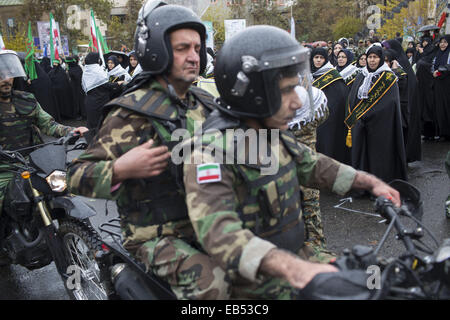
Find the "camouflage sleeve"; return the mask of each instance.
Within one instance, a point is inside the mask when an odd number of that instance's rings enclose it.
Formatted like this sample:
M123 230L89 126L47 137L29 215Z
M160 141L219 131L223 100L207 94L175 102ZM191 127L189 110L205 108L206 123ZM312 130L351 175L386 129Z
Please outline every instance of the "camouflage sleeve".
M68 169L67 179L70 192L88 197L116 200L121 192L121 188L112 191L113 164L116 159L133 148L141 144L138 132L145 129L145 127L150 125L146 119L123 109L118 108L110 112L106 118L94 141L90 144L87 150L78 158L73 160Z
M244 229L241 219L236 211L238 204L237 196L234 190L234 184L235 178L234 173L230 167L220 164L221 181L201 184L197 183L197 164L184 164L184 179L187 197L186 201L190 218L199 241L204 249L229 275L233 276L238 274L251 281L255 281L261 260L275 246L269 242L257 237L249 229ZM215 163L203 155L203 163ZM192 156L195 157L195 150Z
M53 117L43 110L38 102L34 112L34 124L38 127L40 131L46 135L56 137L62 137L66 135L71 132L74 128L67 126L62 125L56 122Z
M356 174L356 170L350 166L341 163L331 158L319 153L315 152L306 146L299 143L301 151L300 155L297 158L297 171L300 184L307 187L314 188L326 188L337 194L342 195L346 194L352 187Z

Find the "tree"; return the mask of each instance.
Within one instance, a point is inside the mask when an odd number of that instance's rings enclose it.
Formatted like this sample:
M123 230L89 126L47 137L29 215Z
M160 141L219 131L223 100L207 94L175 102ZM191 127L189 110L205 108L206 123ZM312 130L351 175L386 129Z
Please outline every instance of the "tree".
M410 2L407 7L401 7L400 4L405 1L393 0L387 0L385 6L379 6L384 14L384 23L378 33L385 35L390 39L395 38L397 32L403 33L404 29L409 30L410 35L415 36L416 32L420 28L419 21L422 21L425 25L427 22L429 9L434 2L431 0L426 0Z
M222 3L217 3L210 6L201 18L204 21L211 21L213 25L214 31L214 42L216 47L220 47L224 43L225 39L225 31L224 20L231 19L231 11Z
M363 24L361 20L357 18L347 16L338 20L336 24L334 25L333 26L332 30L333 37L334 39L338 39L343 37L348 38L354 37L355 34L359 32L363 28Z
M24 0L24 1L21 11L21 16L24 21L33 21L32 25L34 33L37 34L37 27L35 22L40 21L45 16L47 16L51 11L55 19L59 24L61 34L68 34L71 47L78 45L78 40L85 40L86 37L78 30L69 30L66 25L67 21L67 8L71 5L78 5L83 9L90 11L91 7L94 10L96 17L103 21L108 21L110 18L110 14L113 2L113 0L72 0L69 2L66 0Z
M17 52L25 52L26 50L27 36L27 31L26 24L23 22L19 22L15 31L14 36L11 37L3 36L4 44L5 44L5 48L9 50L13 50Z

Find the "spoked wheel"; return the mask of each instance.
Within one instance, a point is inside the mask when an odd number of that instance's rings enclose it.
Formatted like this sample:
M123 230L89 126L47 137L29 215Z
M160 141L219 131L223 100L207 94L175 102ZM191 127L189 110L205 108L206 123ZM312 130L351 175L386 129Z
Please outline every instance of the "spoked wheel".
M107 300L108 296L106 288L106 284L101 281L100 276L100 268L95 259L95 253L102 250L100 238L94 229L85 223L74 220L63 220L60 225L58 232L64 244L64 249L68 264L68 274L71 281L66 281L65 286L70 297L76 300Z

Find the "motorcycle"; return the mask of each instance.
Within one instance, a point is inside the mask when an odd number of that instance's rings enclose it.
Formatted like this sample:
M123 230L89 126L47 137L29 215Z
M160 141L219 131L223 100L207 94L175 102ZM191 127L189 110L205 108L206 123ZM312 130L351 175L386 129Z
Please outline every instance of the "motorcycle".
M426 226L422 223L423 209L423 204L420 198L420 192L412 185L404 181L396 180L390 184L401 193L402 205L399 209L392 202L382 197L377 198L375 202L375 209L384 218L389 225L379 244L376 249L367 246L355 245L352 250L345 249L343 254L334 264L340 271L336 273L326 273L317 275L303 290L299 290L299 295L302 299L323 300L412 300L446 300L450 299L450 239L446 239L440 244ZM406 251L398 257L386 258L379 255L381 249L389 235L395 228L397 232L396 239L403 242ZM421 240L427 233L436 246L434 250ZM400 217L405 217L416 225L412 228L407 228Z
M112 219L100 226L99 230L107 234L103 239L102 250L97 252L95 257L100 269L100 280L105 284L107 295L107 299L112 300L177 300L176 296L167 283L150 272L146 272L145 264L137 260L127 251L122 247L122 235L112 229L121 229L119 219Z
M7 164L0 171L6 171L13 172L14 178L8 185L5 196L3 212L0 218L0 250L7 259L6 264L17 264L32 270L38 269L48 265L54 261L58 272L62 279L67 292L71 299L101 299L106 297L104 286L99 280L99 268L94 258L95 252L102 249L101 239L89 222L89 218L97 214L95 210L85 203L81 198L68 193L66 181L67 152L86 148L86 142L77 143L79 136L71 134L58 140L14 151L0 149L0 162ZM75 147L69 148L70 144Z
M333 263L341 271L334 273L323 273L318 275L303 289L298 291L298 299L345 300L443 299L450 299L450 239L445 240L439 248L433 250L421 241L426 231L438 247L437 240L421 221L423 214L423 204L420 198L420 192L413 186L403 181L395 181L390 184L402 194L402 206L398 209L388 200L381 197L376 200L376 211L384 217L389 225L377 248L357 245L351 250L344 250L343 255ZM105 286L108 300L175 300L176 298L169 285L152 273L146 272L144 264L134 259L122 246L120 233L112 230L121 228L119 219L112 219L98 228L109 235L103 239L102 250L96 251L95 258L100 269L100 280ZM399 257L386 259L378 254L394 228L398 231L397 239L404 243L406 252ZM412 229L406 228L399 217L406 217L418 225ZM427 256L421 256L419 252L424 252ZM374 285L371 281L378 278Z

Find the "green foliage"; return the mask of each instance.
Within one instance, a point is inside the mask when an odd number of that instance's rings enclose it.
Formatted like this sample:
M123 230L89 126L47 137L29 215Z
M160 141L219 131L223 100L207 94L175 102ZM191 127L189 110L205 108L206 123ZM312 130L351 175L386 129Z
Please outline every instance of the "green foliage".
M363 24L360 19L348 16L346 16L337 21L337 22L334 26L333 24L333 29L332 33L334 39L338 39L342 37L350 38L352 37L363 28Z
M2 36L4 41L5 47L5 48L9 50L13 50L17 52L26 52L27 36L27 28L25 23L23 22L19 22L17 28L16 28L14 36L9 37L6 35Z
M110 14L113 2L113 0L72 0L69 2L66 0L25 0L21 10L21 16L24 21L32 21L33 34L37 35L37 29L36 22L41 21L42 17L48 15L51 11L55 19L59 24L61 34L67 34L69 37L69 45L71 48L77 45L78 40L86 40L86 37L78 30L69 30L66 25L67 19L67 8L71 5L78 5L83 9L90 11L91 7L93 9L97 18L105 22L107 22L110 18Z

